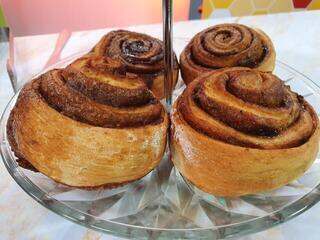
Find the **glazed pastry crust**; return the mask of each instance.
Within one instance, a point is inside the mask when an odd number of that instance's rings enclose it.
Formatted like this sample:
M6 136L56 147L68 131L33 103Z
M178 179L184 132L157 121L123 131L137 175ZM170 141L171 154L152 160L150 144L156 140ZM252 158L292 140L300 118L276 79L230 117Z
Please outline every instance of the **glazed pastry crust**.
M180 64L181 74L184 81L187 85L197 77L204 73L212 71L217 71L221 69L221 67L209 67L201 64L201 58L198 63L197 61L193 59L193 51L197 51L197 46L194 45L195 38L202 35L206 31L210 30L210 27L201 32L196 35L189 43L182 52L180 56ZM276 54L275 49L271 40L262 30L258 29L251 29L247 27L250 30L255 32L267 50L262 60L254 65L256 66L250 67L255 69L260 71L271 72L274 70L275 64ZM237 24L221 24L221 26L244 26ZM245 65L232 64L232 65L224 67L236 67L238 66L249 67ZM219 63L223 65L225 61L222 57Z
M98 127L77 121L63 115L54 109L38 94L31 89L34 81L27 84L21 92L15 107L12 111L8 123L7 130L10 144L17 157L22 160L26 160L37 170L56 181L70 186L90 188L104 186L113 186L136 180L144 176L149 172L161 161L166 145L166 133L168 125L168 119L165 111L161 113L162 121L138 127L122 128L108 128Z
M308 141L299 147L284 149L273 149L269 150L241 147L229 144L216 140L198 132L192 128L184 120L177 110L177 103L175 103L173 108L172 119L172 159L174 164L185 177L195 185L204 191L219 196L228 196L232 197L255 193L280 187L292 181L302 175L310 166L316 157L318 151L320 132L318 126Z
M233 197L275 189L284 185L299 177L306 171L316 158L319 146L320 133L318 116L310 105L300 96L293 92L275 75L247 68L236 67L204 74L193 81L176 100L171 117L171 140L172 160L174 164L185 178L204 191L217 196L228 196Z

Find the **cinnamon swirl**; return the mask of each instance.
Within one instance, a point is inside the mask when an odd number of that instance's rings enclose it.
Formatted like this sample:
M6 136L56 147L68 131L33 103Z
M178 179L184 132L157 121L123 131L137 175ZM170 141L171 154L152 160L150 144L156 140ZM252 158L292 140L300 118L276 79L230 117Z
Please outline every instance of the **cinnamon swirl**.
M21 165L35 169L56 181L70 186L83 187L115 186L141 178L154 168L162 158L166 143L166 133L168 125L168 118L163 107L148 88L142 77L124 72L122 64L111 58L89 54L77 60L65 69L58 69L52 70L31 81L21 90L17 102L10 115L7 127L7 132L10 144Z
M293 92L276 75L242 67L236 67L223 70L217 72L205 73L191 82L175 103L172 116L172 139L173 161L175 165L184 176L201 189L209 193L221 196L238 196L277 188L286 184L303 174L316 158L319 142L319 123L317 115L303 97Z
M260 30L250 28L240 24L221 24L206 29L195 35L180 55L180 64L182 77L185 83L188 84L196 77L203 73L227 67L234 67L239 66L253 68L262 71L273 71L275 64L275 50L270 39L265 33Z
M104 36L92 50L93 54L109 58L121 65L122 69L129 74L134 74L142 78L147 86L159 100L164 97L164 65L163 61L164 57L163 42L148 35L124 30L116 30L118 31L113 31ZM174 87L177 81L179 68L176 56L174 54L174 81L172 85Z

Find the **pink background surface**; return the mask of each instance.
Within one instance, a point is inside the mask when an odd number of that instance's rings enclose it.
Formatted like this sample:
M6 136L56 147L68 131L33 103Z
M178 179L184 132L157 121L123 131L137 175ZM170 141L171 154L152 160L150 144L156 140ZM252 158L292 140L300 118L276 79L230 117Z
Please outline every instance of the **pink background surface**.
M115 27L121 27L140 24L157 23L162 21L162 0L0 0L8 24L12 32L16 36L20 36L40 34L55 33L67 29L71 31L78 30L85 30L98 28ZM176 21L188 19L190 0L174 0L174 18Z

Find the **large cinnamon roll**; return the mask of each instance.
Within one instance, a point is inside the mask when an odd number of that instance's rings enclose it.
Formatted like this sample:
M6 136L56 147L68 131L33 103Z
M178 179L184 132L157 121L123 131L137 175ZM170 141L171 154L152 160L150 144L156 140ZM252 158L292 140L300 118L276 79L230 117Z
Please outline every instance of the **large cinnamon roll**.
M164 96L164 63L163 61L164 57L163 42L148 35L124 30L117 30L109 33L102 38L92 51L93 54L110 58L122 67L122 70L130 74L134 74L143 79L145 83L158 99L162 99ZM175 54L174 57L174 81L172 85L174 87L177 81L179 68Z
M168 118L161 103L154 96L145 84L143 79L135 75L128 75L123 69L120 63L109 58L88 55L77 60L65 69L58 69L52 70L31 81L21 90L17 102L10 115L7 127L7 132L10 144L21 165L25 167L31 167L46 175L56 181L70 186L83 187L115 186L141 178L154 168L162 158L166 143L166 133L168 125Z
M293 92L275 75L241 67L235 67L216 72L206 73L202 75L189 84L183 93L174 104L172 118L172 152L174 164L185 177L201 189L209 193L221 196L236 196L274 189L286 184L303 174L316 158L319 142L319 123L317 115L303 97Z
M253 68L262 71L273 71L275 64L275 50L269 37L262 31L257 29L253 29L243 25L237 24L221 24L206 29L195 35L180 55L180 59L181 73L184 81L187 85L194 79L203 73L227 67L237 67L237 66Z

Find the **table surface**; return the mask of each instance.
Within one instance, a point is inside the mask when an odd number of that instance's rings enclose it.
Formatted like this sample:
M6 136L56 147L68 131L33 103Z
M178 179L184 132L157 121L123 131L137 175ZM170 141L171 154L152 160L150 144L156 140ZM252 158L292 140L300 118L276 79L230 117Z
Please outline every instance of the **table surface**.
M219 19L201 21L179 22L174 24L175 52L179 54L189 38L202 29L215 24L225 22L236 22L263 29L273 40L277 54L277 59L286 63L308 76L320 85L320 56L319 52L320 40L320 11L311 11L282 14L248 17ZM8 174L3 164L0 164L0 239L121 239L119 238L105 235L74 224L47 210L24 193ZM53 51L58 34L36 36L15 39L16 50L22 49L27 46L28 51L21 51L15 54L15 62L19 81L25 81L35 74L41 71ZM277 227L255 234L241 238L241 240L265 239L281 240L285 239L296 240L319 240L320 203L311 209L292 220ZM69 56L93 45L109 29L104 29L95 31L72 33L71 37L62 52L61 57ZM0 43L0 113L4 110L5 105L13 94L9 80L5 70L5 64L8 57L8 43ZM155 25L151 26L138 26L129 28L136 31L148 33L157 37L161 37L162 25ZM78 40L86 38L85 43Z

